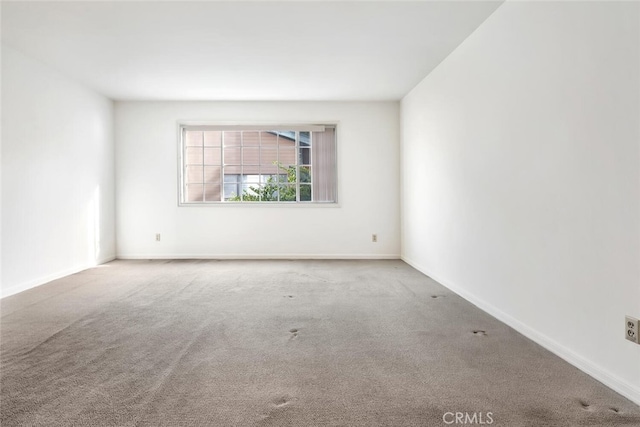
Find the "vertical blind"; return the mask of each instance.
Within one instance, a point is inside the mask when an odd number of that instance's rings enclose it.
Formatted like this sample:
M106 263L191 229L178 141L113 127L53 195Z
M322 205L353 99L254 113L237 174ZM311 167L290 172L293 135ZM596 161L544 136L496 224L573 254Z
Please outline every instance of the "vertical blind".
M312 150L312 180L313 200L320 202L332 202L336 201L336 147L335 128L326 127L324 132L313 132L311 148Z

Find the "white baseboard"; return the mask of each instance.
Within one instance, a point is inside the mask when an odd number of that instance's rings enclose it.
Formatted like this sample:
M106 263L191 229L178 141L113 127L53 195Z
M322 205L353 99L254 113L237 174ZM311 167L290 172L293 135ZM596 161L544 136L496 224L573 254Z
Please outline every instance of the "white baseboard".
M209 259L232 260L277 260L281 259L292 260L298 259L302 260L315 259L329 259L359 260L357 259L368 260L397 259L401 258L399 254L118 254L115 258L125 260L154 259Z
M97 260L95 263L78 266L64 270L24 282L18 285L12 286L7 289L1 291L0 299L40 286L52 281L96 266L116 259L114 255L106 257Z
M402 260L416 269L444 286L487 313L504 323L569 363L640 406L640 388L613 374L545 335L521 322L480 298L468 292L464 289L452 283L433 275L425 268L409 258L402 256Z

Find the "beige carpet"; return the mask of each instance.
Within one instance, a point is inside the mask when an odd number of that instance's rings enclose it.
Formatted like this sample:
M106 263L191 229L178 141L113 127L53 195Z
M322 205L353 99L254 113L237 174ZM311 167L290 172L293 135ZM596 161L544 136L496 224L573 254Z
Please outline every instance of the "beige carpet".
M400 261L116 261L1 300L1 426L446 426L461 412L470 421L498 426L640 426L640 408Z

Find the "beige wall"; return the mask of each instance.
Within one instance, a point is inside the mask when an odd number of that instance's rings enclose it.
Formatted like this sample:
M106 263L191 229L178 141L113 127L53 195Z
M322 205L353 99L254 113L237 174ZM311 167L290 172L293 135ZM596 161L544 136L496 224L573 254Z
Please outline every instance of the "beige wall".
M122 258L292 258L397 258L399 253L399 114L397 102L116 102L116 144L117 232L118 256ZM179 151L175 125L185 121L199 122L278 123L337 123L337 204L244 204L230 203L179 206ZM372 233L378 234L378 243L371 243ZM155 233L163 233L161 242L155 240Z

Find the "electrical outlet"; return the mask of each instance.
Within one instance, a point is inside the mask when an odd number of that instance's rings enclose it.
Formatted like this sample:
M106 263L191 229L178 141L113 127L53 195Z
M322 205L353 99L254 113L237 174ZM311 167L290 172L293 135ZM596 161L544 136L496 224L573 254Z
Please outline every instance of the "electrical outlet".
M372 242L377 243L378 240L377 235L378 234L372 234Z
M156 235L156 241L159 241L157 242L161 241L161 235L162 234L158 233Z
M626 339L640 345L640 321L633 317L629 316L625 316L625 337Z

